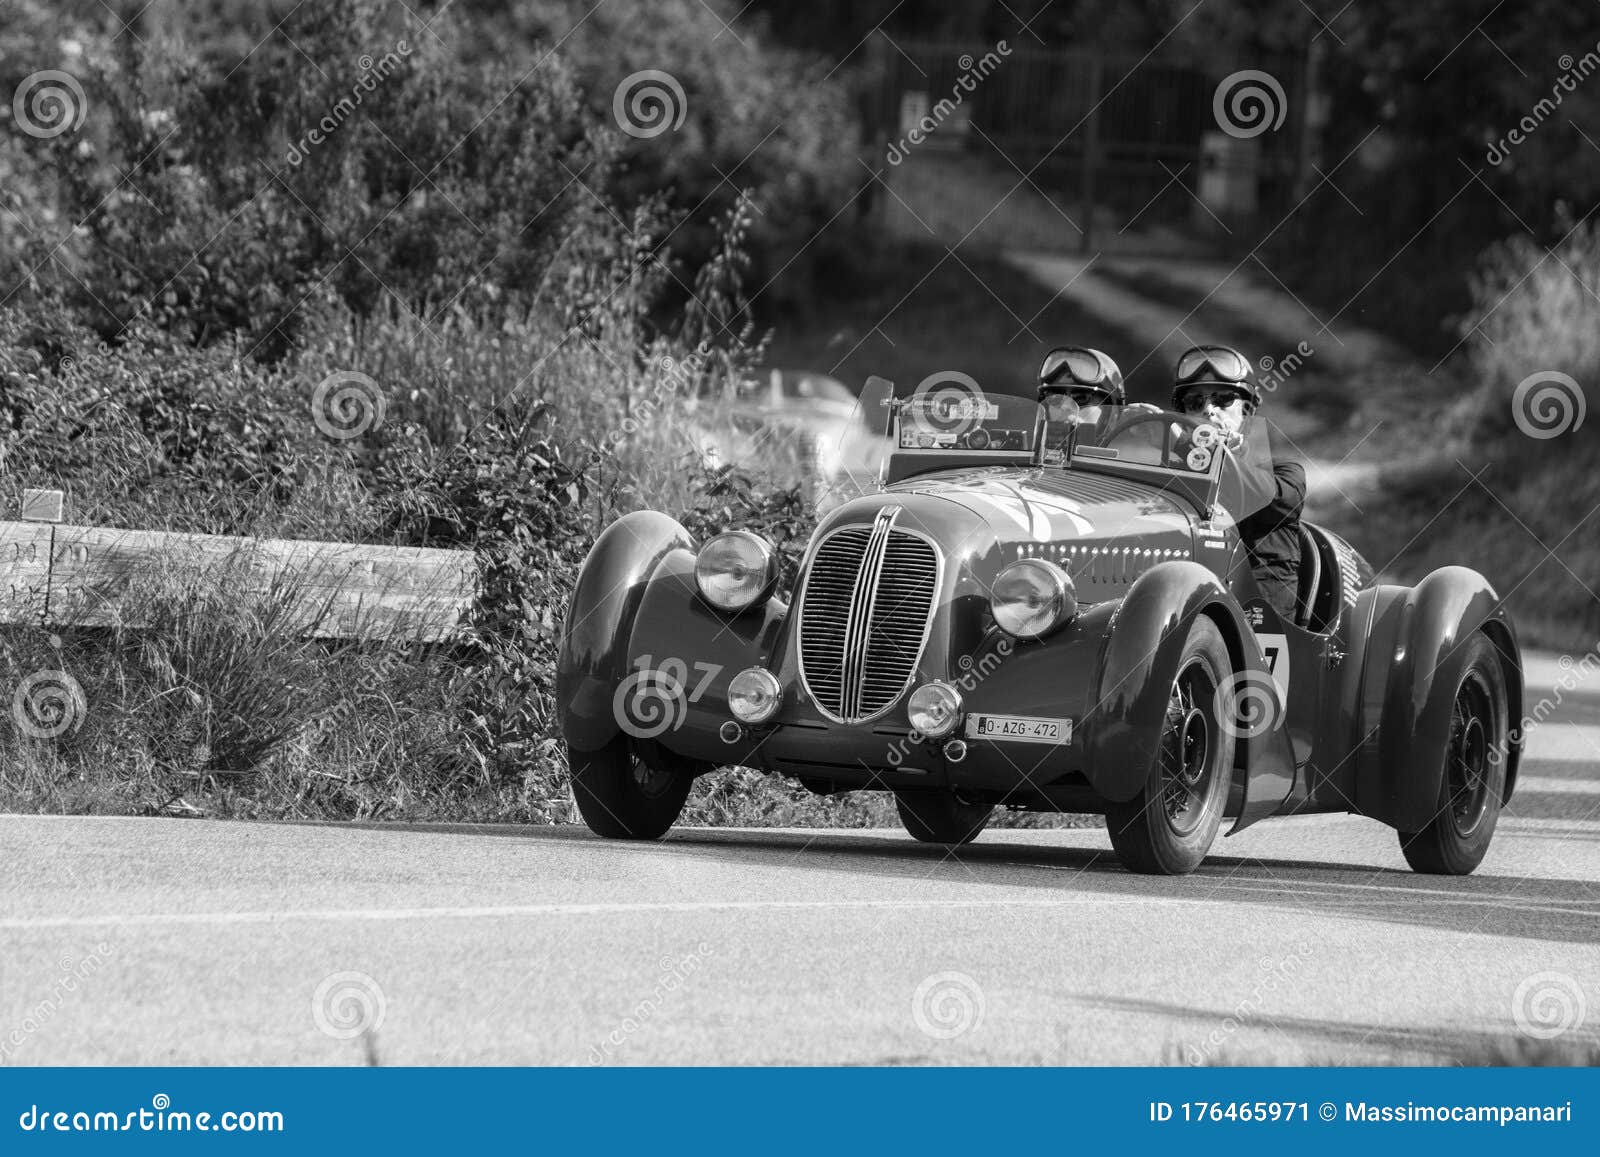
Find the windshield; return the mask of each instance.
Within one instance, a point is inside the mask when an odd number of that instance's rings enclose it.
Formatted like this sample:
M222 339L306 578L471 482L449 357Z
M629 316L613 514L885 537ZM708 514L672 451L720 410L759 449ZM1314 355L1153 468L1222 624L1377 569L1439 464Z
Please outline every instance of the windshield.
M1276 491L1268 423L1247 418L1242 433L1231 437L1201 417L1139 406L1083 409L1076 415L1071 464L1100 472L1121 473L1146 478L1158 478L1162 474L1199 481L1214 478L1218 486L1217 502L1236 518L1243 518L1270 503Z
M1009 451L1031 454L1034 447L1040 405L1033 399L1006 395L992 395L951 389L928 391L904 399L899 403L896 442L897 450L982 451L986 452Z
M1214 502L1239 520L1271 503L1276 490L1268 423L1258 418L1247 419L1241 434L1230 439L1202 417L1163 410L1146 404L1081 406L1064 395L1048 395L1043 404L1031 398L986 393L974 388L926 387L894 404L894 446L896 454L1013 453L1046 465L1117 475L1159 487L1173 483L1207 508Z

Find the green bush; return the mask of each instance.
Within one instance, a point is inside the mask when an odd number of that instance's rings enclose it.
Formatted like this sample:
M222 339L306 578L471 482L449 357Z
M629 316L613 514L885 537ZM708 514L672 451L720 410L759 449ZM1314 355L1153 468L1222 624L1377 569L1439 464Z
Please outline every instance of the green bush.
M40 140L11 124L13 150L36 183L48 175L59 188L61 221L72 223L40 279L108 340L119 338L139 318L201 346L242 336L247 354L268 362L285 356L305 323L307 300L326 284L359 314L405 311L431 318L449 310L491 313L526 298L560 268L555 257L605 214L570 176L606 172L608 136L596 133L560 61L522 77L506 66L469 64L440 43L452 17L441 13L431 34L407 22L403 10L369 0L333 0L295 8L260 45L123 36L89 54L79 68L88 114L84 129Z
M488 54L513 54L521 66L546 68L547 45L560 44L551 58L567 62L597 123L612 137L621 155L601 179L585 177L588 184L627 205L660 194L679 218L671 242L682 268L670 292L680 302L692 284L692 271L720 248L720 219L748 189L759 211L747 245L768 321L828 287L821 283L823 252L839 253L828 239L841 225L829 227L866 176L856 159L858 135L848 89L824 61L783 48L757 24L734 20L745 5L721 0L617 0L598 6L583 0L535 0L510 6L499 0L461 0L482 15L468 50ZM641 122L653 131L663 111L672 122L681 110L682 124L650 137L631 136L619 129L615 105L623 82L646 72L666 72L683 92L681 103L671 94L664 103L641 102ZM623 92L668 92L662 82L640 78Z
M1585 411L1600 403L1600 328L1596 324L1595 286L1600 286L1600 229L1588 220L1579 223L1563 222L1564 239L1549 249L1520 234L1487 249L1471 282L1474 308L1460 323L1460 336L1469 344L1471 364L1480 384L1479 405L1484 426L1491 431L1515 432L1511 419L1514 390L1534 373L1561 373L1573 378L1584 392ZM1599 421L1583 423L1571 437L1585 438L1592 447Z
M558 625L592 537L620 513L648 506L674 512L701 538L737 523L767 530L783 548L790 577L811 528L797 448L753 435L739 392L761 350L749 318L750 248L768 222L731 190L678 233L656 204L602 206L589 191L620 197L609 157L622 142L560 59L526 76L513 56L488 69L468 63L470 22L442 17L320 142L301 149L302 130L350 91L351 62L398 40L391 7L339 0L289 12L285 38L224 37L197 15L188 45L81 32L94 68L78 61L90 111L82 135L40 140L11 127L0 158L62 204L56 226L84 219L50 260L16 265L0 320L0 511L14 509L23 487L66 489L70 521L110 527L455 548L476 554L482 586L460 641L430 648L308 641L290 626L294 581L250 594L225 569L202 576L175 566L139 582L116 630L0 626L4 698L30 673L64 671L81 685L87 711L70 733L41 741L0 710L0 807L153 812L186 803L229 815L492 818L540 822L567 817L564 758L555 732L553 668ZM737 470L709 464L708 446L758 446L761 460ZM687 308L664 313L661 292L676 276L688 280ZM356 381L354 428L326 386ZM786 109L764 73L755 105ZM745 82L752 83L764 57L742 56ZM808 207L812 193L770 174ZM703 52L693 68L717 72Z

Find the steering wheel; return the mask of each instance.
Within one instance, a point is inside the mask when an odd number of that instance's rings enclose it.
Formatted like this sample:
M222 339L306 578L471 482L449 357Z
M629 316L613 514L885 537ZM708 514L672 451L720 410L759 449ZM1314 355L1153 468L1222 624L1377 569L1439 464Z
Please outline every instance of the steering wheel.
M1162 429L1162 435L1159 447L1163 462L1170 460L1174 455L1172 432L1168 414L1160 412L1130 414L1120 418L1114 426L1108 430L1102 440L1102 444L1112 448L1130 431L1135 430L1147 425L1159 425Z
M1160 451L1163 465L1169 468L1184 468L1200 473L1209 471L1216 450L1224 445L1225 440L1216 428L1191 416L1158 411L1145 413L1128 414L1106 433L1102 443L1113 447L1127 431L1151 424L1159 424L1162 428ZM1190 447L1181 453L1179 447L1187 440Z

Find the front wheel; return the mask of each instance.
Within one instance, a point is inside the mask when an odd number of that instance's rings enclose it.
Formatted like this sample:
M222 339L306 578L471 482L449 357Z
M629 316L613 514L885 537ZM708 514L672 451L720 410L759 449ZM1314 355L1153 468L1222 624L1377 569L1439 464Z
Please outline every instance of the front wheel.
M587 826L599 836L615 839L652 840L665 835L681 814L694 779L694 769L681 761L658 757L648 763L638 755L627 735L619 735L607 745L592 753L569 750L573 792L579 811Z
M1194 621L1182 651L1166 711L1158 755L1146 785L1133 800L1107 808L1107 826L1114 849L1126 869L1143 874L1185 874L1196 868L1206 857L1223 817L1231 781L1235 744L1233 721L1220 718L1218 689L1225 684L1231 665L1224 640L1214 622L1203 614Z
M986 826L994 809L994 804L968 798L951 789L896 792L897 811L907 832L919 841L954 846L970 843Z
M1430 824L1419 832L1399 833L1401 849L1409 865L1419 873L1461 875L1470 874L1484 858L1496 827L1503 799L1508 751L1508 700L1504 675L1495 645L1480 632L1469 641L1452 709L1451 731L1446 747L1438 809Z

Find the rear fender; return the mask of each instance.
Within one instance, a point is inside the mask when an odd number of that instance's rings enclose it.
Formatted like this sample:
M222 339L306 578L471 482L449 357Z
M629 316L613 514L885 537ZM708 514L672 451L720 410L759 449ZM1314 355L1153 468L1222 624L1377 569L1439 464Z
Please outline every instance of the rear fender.
M583 565L562 630L556 674L556 694L561 732L572 749L583 751L596 751L617 736L621 728L612 707L615 692L627 672L629 639L650 578L664 558L675 550L691 551L695 544L686 529L669 516L653 511L637 511L620 517L598 537Z
M1464 567L1445 567L1431 573L1413 588L1376 588L1372 628L1364 649L1356 738L1355 810L1404 831L1418 831L1436 815L1454 697L1461 674L1462 646L1480 630L1496 645L1506 677L1509 720L1522 718L1523 675L1515 627L1497 594L1484 576ZM1511 736L1504 799L1509 801L1520 762L1522 737L1518 729Z
M1097 718L1091 755L1095 787L1109 799L1122 803L1135 797L1148 781L1155 765L1165 713L1184 643L1197 615L1206 614L1215 621L1229 649L1235 673L1244 672L1255 686L1273 685L1262 654L1235 600L1211 571L1193 562L1179 561L1154 566L1135 582L1113 616L1103 646L1095 712ZM1233 832L1277 811L1293 786L1295 766L1282 711L1274 711L1263 729L1251 728L1241 734L1236 746L1235 771L1244 783L1244 800Z

